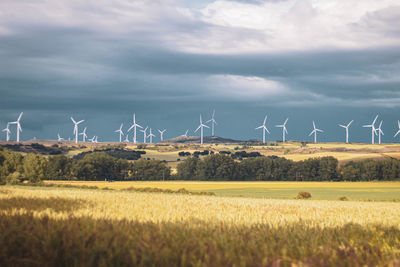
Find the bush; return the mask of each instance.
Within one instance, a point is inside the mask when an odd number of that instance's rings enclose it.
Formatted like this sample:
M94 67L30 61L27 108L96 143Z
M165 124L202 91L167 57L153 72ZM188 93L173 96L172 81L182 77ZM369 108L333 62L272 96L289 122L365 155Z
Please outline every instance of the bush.
M296 198L297 199L308 199L312 197L311 194L311 193L303 191L302 191L300 192L299 192Z
M340 199L338 200L343 201L348 201L348 198L346 196L342 196L338 198Z

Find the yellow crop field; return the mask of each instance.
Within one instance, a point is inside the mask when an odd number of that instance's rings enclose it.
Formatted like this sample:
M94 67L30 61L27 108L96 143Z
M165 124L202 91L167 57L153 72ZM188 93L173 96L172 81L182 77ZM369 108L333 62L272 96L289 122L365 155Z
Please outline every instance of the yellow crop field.
M96 190L46 187L5 186L0 188L0 262L2 266L17 265L53 265L106 266L114 265L167 266L312 266L397 266L400 258L400 203L390 202L367 202L300 200L281 200L156 193L143 193L113 190Z

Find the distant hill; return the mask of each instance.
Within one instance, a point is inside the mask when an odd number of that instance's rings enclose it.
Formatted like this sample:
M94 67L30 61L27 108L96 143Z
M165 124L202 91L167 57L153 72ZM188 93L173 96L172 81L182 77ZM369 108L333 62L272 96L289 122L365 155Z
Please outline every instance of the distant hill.
M180 136L178 137L163 141L163 143L190 143L188 144L195 143L200 143L200 137L196 136L191 136L183 137L185 136ZM227 138L224 138L216 136L207 136L203 138L203 142L206 143L212 144L219 143L242 143L243 141L236 140Z

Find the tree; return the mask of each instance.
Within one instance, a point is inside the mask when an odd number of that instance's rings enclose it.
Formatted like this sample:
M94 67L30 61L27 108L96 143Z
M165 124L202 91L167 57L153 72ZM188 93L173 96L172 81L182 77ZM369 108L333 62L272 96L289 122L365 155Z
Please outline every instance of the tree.
M23 161L24 177L28 180L33 183L35 183L39 182L44 178L47 167L47 162L46 158L38 154L28 153L25 157Z

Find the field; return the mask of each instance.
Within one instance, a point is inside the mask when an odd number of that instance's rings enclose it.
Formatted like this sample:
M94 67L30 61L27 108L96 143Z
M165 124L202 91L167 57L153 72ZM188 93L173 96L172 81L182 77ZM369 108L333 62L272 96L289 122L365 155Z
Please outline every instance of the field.
M198 196L183 194L143 193L114 190L96 190L48 187L6 186L0 188L0 266L177 266L400 266L400 203L390 202L365 202L310 200L283 200L210 196Z
M320 200L336 200L344 196L351 200L363 200L400 201L400 182L215 182L183 181L147 181L145 182L139 181L119 182L83 181L46 181L46 183L66 184L79 185L96 186L100 188L125 189L130 187L141 188L148 187L155 188L176 190L182 188L192 191L202 191L215 193L218 196L232 196L251 197L281 199L293 199L299 191L306 191L311 193L313 199Z

